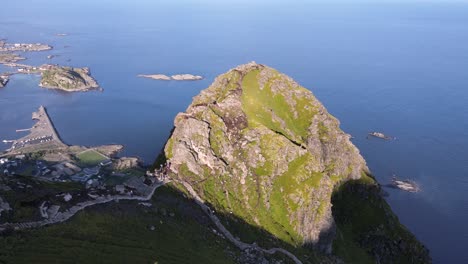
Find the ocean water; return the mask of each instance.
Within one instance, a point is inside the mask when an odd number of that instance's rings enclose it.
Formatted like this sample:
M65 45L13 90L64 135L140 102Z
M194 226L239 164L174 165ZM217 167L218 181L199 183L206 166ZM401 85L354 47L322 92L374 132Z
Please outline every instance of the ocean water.
M14 75L6 88L0 88L0 140L20 137L14 130L32 126L31 113L41 104L46 106L63 140L68 144L95 145L115 143L125 145L124 155L138 156L150 164L163 146L173 125L173 117L187 107L193 97L212 82L214 77L236 66L253 60L273 67L287 74L312 91L341 123L342 129L351 134L373 173L382 184L389 183L392 174L415 180L422 187L422 192L415 194L389 189L388 201L401 220L430 250L435 263L468 263L468 227L468 87L468 3L461 1L286 1L201 1L94 1L90 0L66 2L56 0L42 1L26 0L22 1L4 0L0 17L0 38L6 38L11 42L44 42L54 46L53 51L23 54L29 59L25 63L37 65L48 62L89 68L105 91L71 94L38 88L39 76ZM140 78L135 75L151 73L189 73L202 75L207 78L198 82L163 82ZM369 131L381 131L398 138L389 142L365 138ZM50 61L45 58L48 54L60 55ZM56 33L69 33L67 37L56 37ZM8 70L0 65L0 72Z

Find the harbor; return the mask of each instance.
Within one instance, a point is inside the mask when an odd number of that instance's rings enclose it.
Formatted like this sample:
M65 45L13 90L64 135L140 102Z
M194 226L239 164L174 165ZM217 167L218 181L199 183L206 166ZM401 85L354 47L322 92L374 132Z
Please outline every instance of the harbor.
M24 129L19 129L15 132L20 132L29 131L29 134L19 139L15 140L3 140L4 143L12 143L11 148L7 150L9 155L29 153L44 150L50 150L64 148L69 147L62 142L54 127L44 106L40 106L37 112L32 113L32 119L37 121L32 128Z

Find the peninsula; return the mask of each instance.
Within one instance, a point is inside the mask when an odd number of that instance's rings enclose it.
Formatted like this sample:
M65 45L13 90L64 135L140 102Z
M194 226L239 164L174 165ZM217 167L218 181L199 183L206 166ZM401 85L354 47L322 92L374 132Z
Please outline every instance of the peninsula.
M41 105L37 112L32 113L32 118L38 122L31 128L25 129L18 129L17 132L29 131L28 135L16 140L2 140L13 145L4 153L0 153L0 214L0 233L9 230L17 230L38 227L62 222L67 220L78 212L90 206L122 200L148 201L153 196L155 189L167 183L163 174L157 172L153 173L145 172L136 158L126 157L118 158L114 155L124 147L120 145L109 145L93 147L69 146L62 142L45 108ZM7 195L10 190L14 190L15 195ZM25 197L28 201L35 200L32 204L24 201Z
M168 81L172 80L179 81L191 81L202 80L203 78L203 76L188 74L178 74L170 76L162 74L151 74L149 75L141 74L137 76L139 77L148 78L156 80L161 80Z

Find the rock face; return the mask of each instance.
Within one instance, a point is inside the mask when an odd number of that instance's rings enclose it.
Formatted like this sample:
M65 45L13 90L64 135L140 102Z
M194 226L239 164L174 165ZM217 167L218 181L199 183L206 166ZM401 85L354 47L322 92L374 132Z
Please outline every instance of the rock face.
M39 86L46 88L57 89L68 91L85 91L99 87L97 83L91 76L88 68L75 68L67 67L46 65L48 66L42 72L42 77Z
M139 162L138 158L130 157L121 157L123 158L119 158L112 166L114 170L126 170L124 169L134 168L139 166Z
M335 232L335 225L331 209L331 198L334 187L339 183L352 179L358 179L368 170L364 160L357 149L349 140L350 136L340 130L339 123L310 92L285 75L269 67L252 62L238 67L218 77L211 86L196 96L186 112L178 114L175 120L175 128L165 147L165 155L168 160L170 176L187 182L208 202L219 212L231 213L252 225L260 227L282 240L294 245L310 244L326 252L331 252L331 245Z

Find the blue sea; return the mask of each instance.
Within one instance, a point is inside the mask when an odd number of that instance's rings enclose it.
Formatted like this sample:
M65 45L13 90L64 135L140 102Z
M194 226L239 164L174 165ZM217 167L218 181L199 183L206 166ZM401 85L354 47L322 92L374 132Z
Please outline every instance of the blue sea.
M192 98L209 85L216 76L238 65L253 61L271 66L289 75L313 93L341 123L342 129L354 137L353 141L361 151L373 173L382 184L388 184L393 174L416 181L422 188L421 193L408 193L388 188L388 201L401 220L430 250L435 263L468 263L468 77L468 1L359 1L245 1L184 0L178 1L122 1L100 0L66 1L3 0L1 4L0 38L7 38L9 42L43 42L54 46L53 51L24 54L29 64L55 63L80 67L90 67L92 74L104 90L85 93L66 93L38 88L39 76L16 74L5 88L0 88L0 140L18 138L15 129L31 127L31 113L41 105L46 106L59 133L66 143L82 145L122 144L126 147L122 155L140 156L148 165L154 160L169 135L176 114L186 109ZM206 76L202 82L164 82L141 78L135 75L153 73L189 73ZM395 142L366 138L369 131L380 131L396 137ZM46 58L48 54L58 55L50 61ZM0 65L0 72L9 70ZM68 33L58 38L57 33Z

